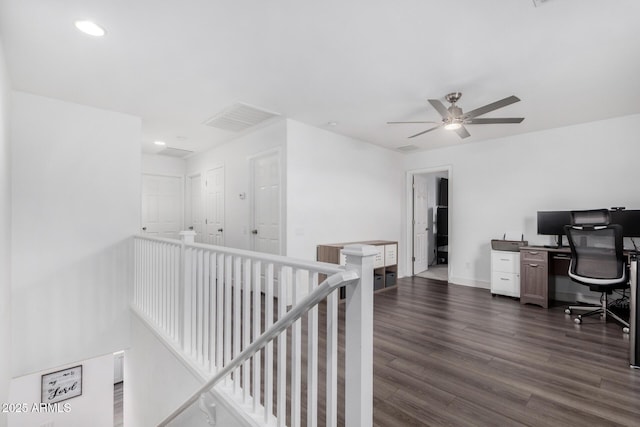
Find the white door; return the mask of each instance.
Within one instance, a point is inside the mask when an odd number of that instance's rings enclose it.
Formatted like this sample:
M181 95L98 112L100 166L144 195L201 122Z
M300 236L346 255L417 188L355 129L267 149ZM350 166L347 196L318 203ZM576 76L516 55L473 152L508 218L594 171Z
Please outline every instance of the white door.
M199 243L206 243L204 230L204 226L202 202L202 179L200 174L189 176L188 192L189 190L189 213L188 218L189 218L187 226L191 229L196 232L195 241Z
M206 243L214 245L223 246L224 242L224 187L225 183L224 178L224 165L210 170L206 172L205 187L205 219Z
M182 228L182 209L183 204L182 183L182 177L158 175L144 174L142 186L142 230L146 233L158 237L179 239L179 233Z
M413 182L413 253L414 260L413 269L414 275L424 271L428 269L429 249L429 241L428 237L429 225L429 219L427 177L420 175L414 175Z
M252 159L251 165L252 169L253 224L252 231L252 249L259 252L275 254L281 254L281 184L280 153L276 152Z

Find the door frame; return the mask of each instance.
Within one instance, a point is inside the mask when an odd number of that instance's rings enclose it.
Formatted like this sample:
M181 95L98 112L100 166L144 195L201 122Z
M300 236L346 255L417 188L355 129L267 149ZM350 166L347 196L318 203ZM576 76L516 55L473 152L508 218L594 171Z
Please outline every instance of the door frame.
M449 181L447 182L450 190L452 179L452 165L443 165L429 168L415 169L406 172L405 190L406 206L406 214L405 221L406 225L405 234L405 253L409 255L405 257L405 270L412 276L414 275L413 250L413 179L414 175L418 175L441 172L447 172ZM449 226L448 253L448 260L447 267L448 277L451 277L452 260L455 256L452 243L455 231ZM448 222L451 226L451 213L452 209L448 209ZM451 199L450 197L448 206L452 207ZM451 191L448 192L451 196Z
M285 173L286 169L285 165L285 161L281 147L276 147L252 155L247 158L249 162L249 187L248 191L249 199L249 221L250 221L248 233L249 245L250 250L255 250L255 240L251 234L251 230L255 228L255 180L254 165L256 160L266 157L274 155L278 156L279 166L279 185L280 187L278 205L279 203L279 220L280 224L279 247L279 255L286 255L286 217L285 204L286 184Z
M200 190L201 203L202 203L202 197L203 193L202 186L202 181L203 177L201 172L196 172L187 175L185 181L185 199L184 228L188 229L188 225L186 227L187 219L192 220L193 216L193 193L191 185L191 179L199 177L201 181ZM204 212L201 212L201 217ZM201 211L203 210L201 205Z

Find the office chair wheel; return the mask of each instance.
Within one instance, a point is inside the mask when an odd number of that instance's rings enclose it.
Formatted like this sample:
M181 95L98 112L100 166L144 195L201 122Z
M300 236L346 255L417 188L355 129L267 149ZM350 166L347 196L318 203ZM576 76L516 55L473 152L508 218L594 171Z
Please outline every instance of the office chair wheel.
M581 324L582 322L582 321L581 317L578 317L574 319L574 322L577 324Z
M624 334L629 334L630 332L630 331L629 327L623 327L622 331L623 331Z
M569 314L569 316L572 312L570 308L567 308L564 310L565 314Z

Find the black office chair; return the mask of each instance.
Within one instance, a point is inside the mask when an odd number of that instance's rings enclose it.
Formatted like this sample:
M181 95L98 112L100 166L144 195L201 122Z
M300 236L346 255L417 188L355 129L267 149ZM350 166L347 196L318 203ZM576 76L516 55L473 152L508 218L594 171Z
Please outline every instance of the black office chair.
M577 316L574 322L581 324L583 317L598 314L606 321L608 315L623 325L623 332L629 333L629 324L609 309L608 296L612 294L614 290L629 288L626 259L623 252L623 231L621 226L616 224L609 224L609 210L576 211L571 211L572 225L565 226L565 232L571 248L571 259L568 273L573 281L589 287L591 291L601 293L601 306L570 306L564 311L569 315L575 310L586 310L587 312Z

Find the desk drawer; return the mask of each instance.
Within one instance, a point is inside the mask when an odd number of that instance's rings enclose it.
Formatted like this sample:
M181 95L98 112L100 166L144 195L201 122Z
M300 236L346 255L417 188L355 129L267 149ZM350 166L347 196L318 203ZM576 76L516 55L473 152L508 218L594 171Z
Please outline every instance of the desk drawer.
M493 272L491 276L491 293L496 294L505 295L513 297L520 297L520 275L515 273L509 273Z
M524 249L520 251L520 253L522 262L529 262L547 263L547 253L546 251L531 249Z
M520 269L520 263L519 254L516 252L496 251L492 251L491 256L491 261L492 271L498 272L511 273L519 273Z

